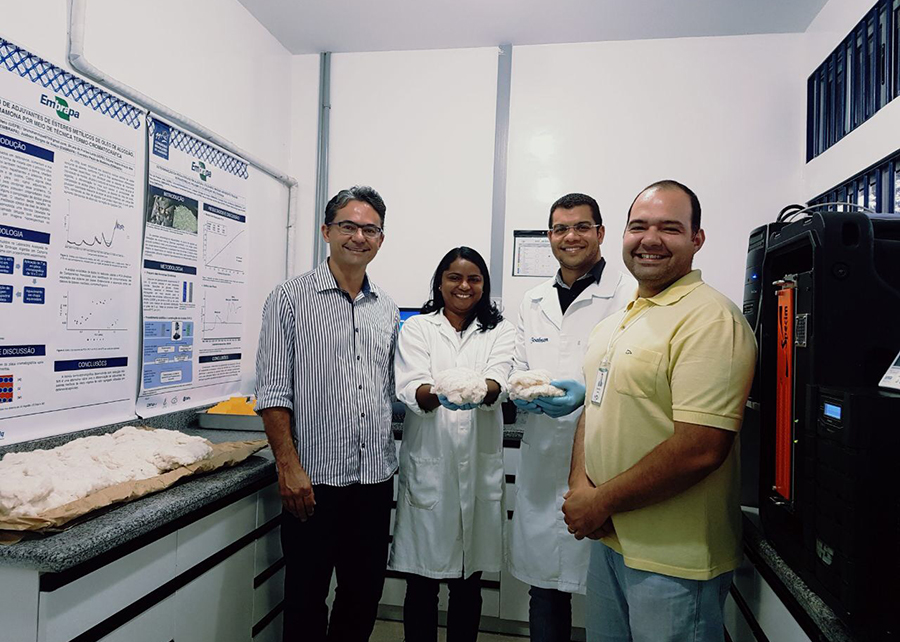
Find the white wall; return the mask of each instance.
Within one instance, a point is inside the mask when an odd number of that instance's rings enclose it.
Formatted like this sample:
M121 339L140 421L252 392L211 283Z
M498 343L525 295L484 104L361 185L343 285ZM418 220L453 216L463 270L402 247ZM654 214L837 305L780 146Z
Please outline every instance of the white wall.
M235 0L161 0L148 4L107 0L87 0L85 57L106 73L200 123L267 163L286 171L290 162L292 56ZM243 366L244 390L251 391L261 308L266 295L285 275L287 189L277 181L252 168L248 188L248 210L253 222L250 241L251 256L245 334L248 339ZM66 69L71 69L67 62L67 0L34 0L3 4L2 36Z
M608 234L600 250L611 265L621 269L621 238L629 205L638 191L653 181L670 177L691 186L700 198L707 243L694 261L708 282L740 304L742 297L748 231L773 219L784 204L796 201L804 150L805 87L798 80L803 70L801 35L767 35L514 47L513 52L505 265L511 264L513 229L546 229L549 205L558 197L573 190L588 193L598 199ZM503 297L507 311L516 309L525 291L541 280L536 278L505 277Z
M369 184L381 193L387 206L385 241L368 274L401 306L418 307L428 298L430 278L440 258L453 246L468 245L476 249L490 262L490 246L497 69L497 48L351 54L336 54L332 56L329 196L353 184Z
M804 199L811 199L841 183L900 149L900 99L894 99L873 116L830 148L807 164L802 173ZM830 0L823 8L807 30L805 40L805 63L801 76L797 80L805 88L808 77L831 53L875 4L874 0Z

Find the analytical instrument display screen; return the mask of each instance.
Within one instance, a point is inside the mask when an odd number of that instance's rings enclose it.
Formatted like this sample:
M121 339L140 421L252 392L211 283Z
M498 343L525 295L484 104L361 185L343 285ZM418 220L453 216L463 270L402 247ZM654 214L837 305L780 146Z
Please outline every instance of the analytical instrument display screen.
M840 406L833 404L827 403L827 402L823 404L824 406L824 415L837 420L841 420L841 414L842 410Z

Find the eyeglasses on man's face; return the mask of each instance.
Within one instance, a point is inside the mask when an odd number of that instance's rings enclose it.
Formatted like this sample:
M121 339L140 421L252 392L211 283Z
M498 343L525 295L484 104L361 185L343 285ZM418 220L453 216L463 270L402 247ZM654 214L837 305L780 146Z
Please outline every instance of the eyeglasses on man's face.
M595 229L600 227L600 225L583 221L572 225L556 224L549 229L554 236L565 236L570 230L574 230L578 235L585 235Z
M358 230L361 230L364 236L369 239L377 239L383 232L382 228L372 224L360 225L352 221L346 220L344 221L334 222L327 224L330 226L336 226L341 234L347 236L354 236Z

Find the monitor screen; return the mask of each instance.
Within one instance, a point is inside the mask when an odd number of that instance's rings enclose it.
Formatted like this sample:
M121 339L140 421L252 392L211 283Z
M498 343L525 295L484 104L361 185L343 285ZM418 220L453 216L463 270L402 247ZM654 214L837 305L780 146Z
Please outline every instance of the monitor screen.
M840 406L833 404L825 402L824 404L824 415L837 420L841 419L842 410Z
M399 308L400 320L400 327L401 330L404 322L411 317L416 315L420 313L420 308L406 308L403 307Z

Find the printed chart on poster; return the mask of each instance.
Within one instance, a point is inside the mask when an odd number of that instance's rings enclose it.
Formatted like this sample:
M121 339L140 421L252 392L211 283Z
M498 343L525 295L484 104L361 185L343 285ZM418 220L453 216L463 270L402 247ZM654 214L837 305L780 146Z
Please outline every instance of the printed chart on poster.
M145 227L142 277L143 291L143 347L140 394L137 401L137 413L143 417L199 405L240 391L246 291L246 272L249 234L246 201L248 164L152 115L148 117L149 157L149 180L145 211Z
M0 370L0 445L133 418L138 363L140 316L140 261L144 193L144 112L10 42L0 39L0 204Z

